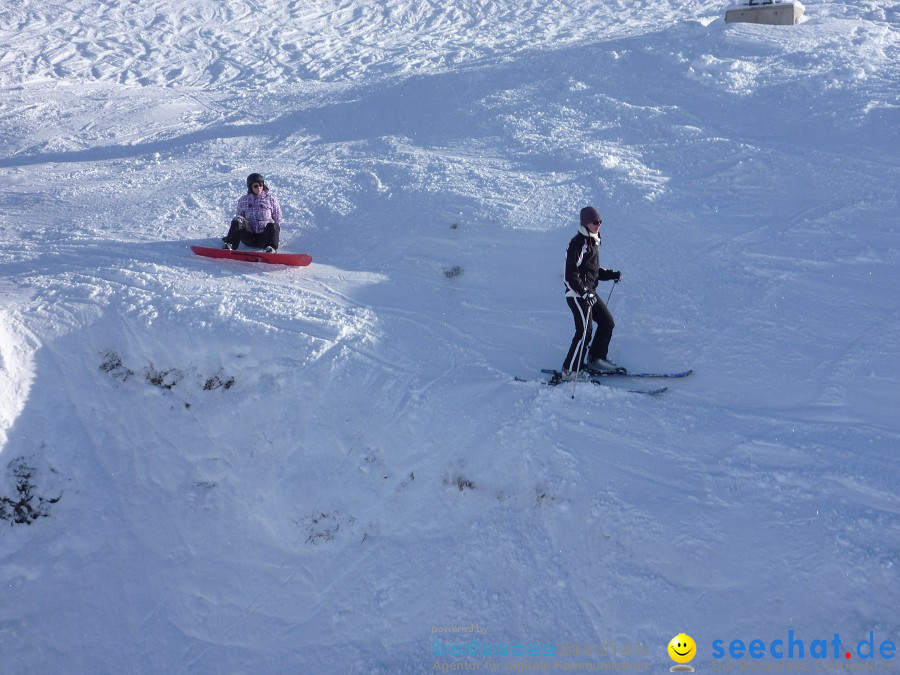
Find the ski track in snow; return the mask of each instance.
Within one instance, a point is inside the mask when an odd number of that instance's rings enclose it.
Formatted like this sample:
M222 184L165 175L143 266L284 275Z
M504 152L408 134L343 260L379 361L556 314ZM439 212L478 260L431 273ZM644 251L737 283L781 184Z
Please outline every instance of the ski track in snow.
M431 672L434 627L480 624L491 642L646 643L651 667L669 666L664 645L679 631L691 633L702 650L694 665L709 671L711 639L784 639L789 629L809 640L840 632L847 640L899 638L900 499L897 488L898 274L898 11L888 2L807 4L807 20L789 29L722 24L719 3L526 1L202 2L182 7L163 0L47 3L25 0L0 12L0 498L15 495L17 466L27 466L44 514L29 525L0 526L0 662L12 672ZM696 373L653 399L623 393L621 385L550 388L512 380L558 364L571 333L559 275L577 209L591 201L604 213L603 263L625 273L610 302L617 324L611 356L637 370L692 367ZM286 211L283 250L312 252L314 265L299 270L192 257L190 244L218 242L250 170L266 174Z

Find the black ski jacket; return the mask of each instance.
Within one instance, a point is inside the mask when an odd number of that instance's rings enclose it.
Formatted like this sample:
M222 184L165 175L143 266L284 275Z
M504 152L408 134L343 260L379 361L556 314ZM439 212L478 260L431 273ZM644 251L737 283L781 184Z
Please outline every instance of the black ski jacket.
M567 297L581 297L587 291L595 292L599 281L608 281L614 279L614 272L599 266L599 257L600 237L593 238L583 227L579 227L579 232L571 240L567 248L564 277Z

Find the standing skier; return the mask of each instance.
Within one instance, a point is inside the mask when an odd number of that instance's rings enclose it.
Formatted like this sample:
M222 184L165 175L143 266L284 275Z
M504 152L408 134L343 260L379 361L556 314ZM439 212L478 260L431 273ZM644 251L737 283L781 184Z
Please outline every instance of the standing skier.
M277 199L266 184L263 176L258 173L251 173L246 179L247 193L239 199L235 216L231 222L229 232L223 239L225 249L237 249L240 243L253 248L264 248L267 254L278 250L282 218L281 209Z
M580 210L580 228L568 245L565 266L566 301L573 315L576 330L564 362L562 373L563 379L570 380L575 378L583 363L587 368L597 371L625 371L608 359L608 350L615 323L605 303L596 296L596 289L599 281L620 281L622 272L609 270L599 266L600 228L603 218L593 206L586 206ZM597 323L597 330L592 342L593 322Z

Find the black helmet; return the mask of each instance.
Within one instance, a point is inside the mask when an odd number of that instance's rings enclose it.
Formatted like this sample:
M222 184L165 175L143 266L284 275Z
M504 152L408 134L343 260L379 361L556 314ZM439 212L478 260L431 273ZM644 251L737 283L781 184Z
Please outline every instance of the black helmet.
M265 188L266 186L266 182L264 178L261 174L257 173L252 173L247 177L246 181L248 193L252 193L252 185L255 183L262 183Z

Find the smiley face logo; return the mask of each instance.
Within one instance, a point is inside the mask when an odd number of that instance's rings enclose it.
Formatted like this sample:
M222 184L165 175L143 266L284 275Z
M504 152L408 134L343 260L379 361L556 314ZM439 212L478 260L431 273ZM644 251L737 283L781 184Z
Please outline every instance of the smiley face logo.
M668 652L673 661L680 664L685 664L692 660L696 654L696 645L693 639L684 633L680 633L671 639L668 645Z

